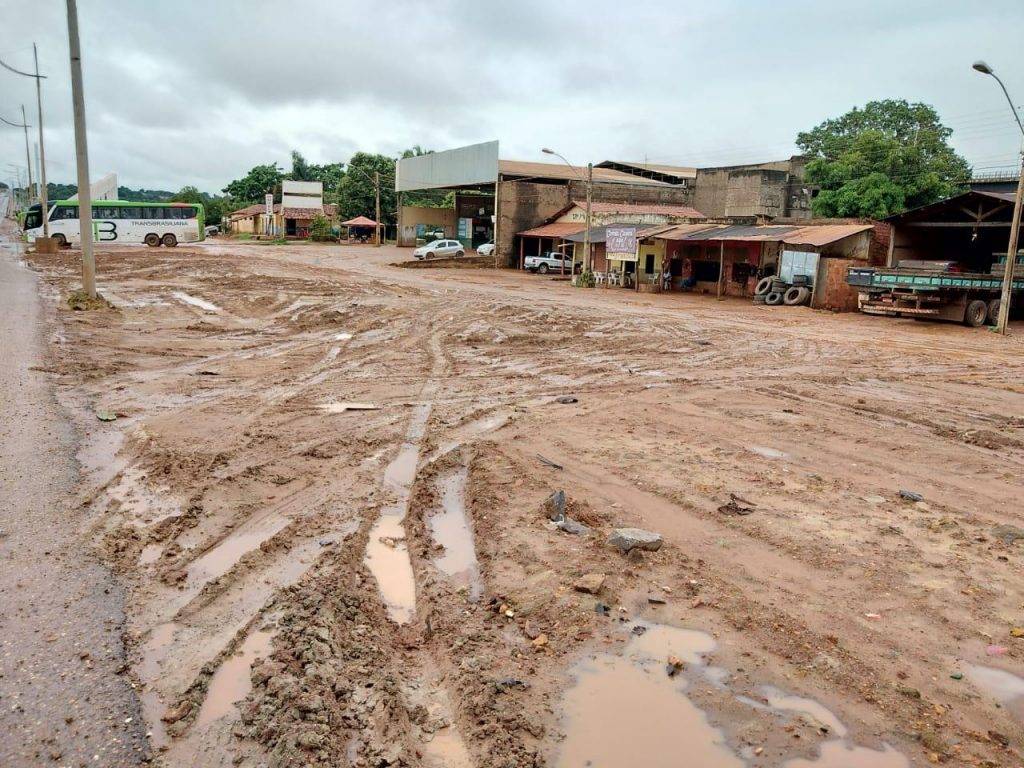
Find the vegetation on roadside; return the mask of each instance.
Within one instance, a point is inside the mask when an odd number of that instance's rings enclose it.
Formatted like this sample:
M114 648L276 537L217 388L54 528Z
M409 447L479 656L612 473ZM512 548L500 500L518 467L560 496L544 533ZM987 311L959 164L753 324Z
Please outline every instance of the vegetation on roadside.
M312 220L310 227L310 240L318 242L325 242L335 240L336 236L332 230L331 222L323 215L317 215Z
M970 165L947 143L953 131L943 125L933 107L922 103L910 103L905 100L882 100L868 103L864 108L855 108L840 117L827 120L810 131L799 133L796 142L801 151L812 158L806 167L805 180L821 187L812 204L813 215L823 217L862 217L881 218L955 194L970 180Z
M75 290L70 293L66 301L69 308L75 311L86 311L108 309L114 309L114 306L99 294L94 297L90 297L84 290Z

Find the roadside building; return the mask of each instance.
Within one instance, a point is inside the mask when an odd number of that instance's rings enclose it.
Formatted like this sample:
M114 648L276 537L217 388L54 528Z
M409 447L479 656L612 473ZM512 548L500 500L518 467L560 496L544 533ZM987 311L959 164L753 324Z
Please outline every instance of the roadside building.
M1004 258L1007 251L1015 197L1015 193L1010 191L1001 192L977 189L887 218L886 222L892 227L892 235L886 266L895 267L905 260L955 262L962 271L976 273L990 273Z
M324 216L334 224L337 217L337 205L323 203L323 188L321 182L301 182L285 180L282 184L282 201L273 205L271 215L267 214L266 204L254 204L227 215L228 230L233 234L250 234L257 237L288 237L302 239L309 237L309 229L315 217Z
M751 164L704 168L698 168L692 183L694 189L693 206L709 217L757 217L765 221L779 217L796 218L812 218L811 202L817 191L816 187L806 184L803 177L807 159L798 155L785 160Z
M457 203L454 219L424 209L399 206L399 227L402 245L414 245L417 232L439 224L445 228L445 236L460 240L468 249L475 246L482 237L496 238L496 263L511 267L518 263L517 234L540 227L587 195L586 167L571 167L565 164L500 159L498 141L398 160L395 189L399 194L430 189L455 190ZM610 168L595 167L593 171L592 200L596 203L689 205L691 188ZM471 206L472 216L466 216L466 206Z

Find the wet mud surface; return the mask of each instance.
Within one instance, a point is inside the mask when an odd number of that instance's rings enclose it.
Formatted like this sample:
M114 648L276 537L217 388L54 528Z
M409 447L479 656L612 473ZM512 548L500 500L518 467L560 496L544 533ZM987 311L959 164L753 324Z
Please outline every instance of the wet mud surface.
M1021 470L1024 466L1024 348L1019 340L967 329L674 296L579 290L537 277L477 270L401 270L387 265L405 255L390 249L206 244L200 248L114 249L98 258L100 285L115 308L90 313L56 309L55 380L90 428L78 494L95 552L115 573L126 594L126 675L140 698L153 762L166 766L665 766L892 768L930 764L1008 766L1021 765L1024 656L1022 558ZM75 284L77 253L31 260L53 297ZM661 533L661 549L623 554L606 542L617 527ZM552 520L545 499L564 489L567 525Z

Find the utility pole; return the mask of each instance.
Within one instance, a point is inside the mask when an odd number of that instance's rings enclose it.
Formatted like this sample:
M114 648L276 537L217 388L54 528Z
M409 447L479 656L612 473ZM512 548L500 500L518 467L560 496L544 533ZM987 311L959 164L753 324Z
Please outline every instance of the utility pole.
M585 224L586 228L584 238L584 273L588 274L591 273L591 252L590 233L592 221L591 212L593 177L593 162L588 163L588 170L586 190Z
M85 111L81 63L81 57L76 0L67 0L67 9L70 58L78 183L79 219L82 254L83 282L83 290L91 299L96 297L95 268L93 246L92 207L87 144Z
M45 165L45 152L43 134L43 117L41 93L41 81L42 77L39 72L37 45L33 42L33 48L35 68L35 80L37 92L38 123L39 141L39 160L40 200L43 222L43 236L49 238L48 212L48 192Z
M26 118L25 108L22 103L21 108L23 119L22 126L24 130L25 143L26 147L26 159L28 170L28 196L30 205L33 196L32 193L33 180L32 173L32 164L29 139L28 136L28 126Z
M375 174L374 184L375 182L375 200L376 242L375 244L377 248L381 246L381 240L380 201L380 174L378 170Z

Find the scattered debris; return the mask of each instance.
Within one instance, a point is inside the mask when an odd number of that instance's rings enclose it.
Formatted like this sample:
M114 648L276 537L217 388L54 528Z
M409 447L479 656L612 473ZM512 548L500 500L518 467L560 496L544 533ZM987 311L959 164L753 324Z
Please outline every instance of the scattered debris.
M951 679L956 680L962 680L964 676L962 672L955 672L950 675Z
M606 604L601 602L597 602L594 609L597 614L607 616L610 614L610 607Z
M589 532L590 528L584 524L572 519L568 517L566 517L556 523L557 528L562 531L574 535L583 535Z
M574 404L579 402L578 398L574 396L567 395L558 397L555 402L559 404Z
M660 596L656 595L648 595L647 602L652 605L665 605L667 601Z
M545 465L557 470L561 470L564 469L563 465L557 463L537 453L538 460Z
M117 414L111 412L105 411L97 411L96 414L97 419L104 422L111 422L117 420Z
M575 591L595 595L600 593L606 579L604 574L597 573L584 574L573 585Z
M640 636L644 634L647 630L647 626L640 624L636 624L632 629L632 634L636 636Z
M335 414L351 411L356 411L379 410L380 406L370 403L348 402L338 402L334 403L329 403L318 405L320 409L328 413Z
M992 644L986 647L986 654L990 656L998 656L1006 654L1008 650L1008 648L1004 646Z
M923 501L923 496L920 494L909 490L901 489L899 491L899 495L902 499L913 502L918 502Z
M1024 627L1013 627L1010 631L1011 637L1016 638L1024 638Z
M996 525L992 530L992 535L1001 541L1005 544L1010 545L1014 544L1017 540L1024 539L1024 529L1016 526L1005 524Z
M660 534L636 528L620 528L614 530L608 539L607 543L625 554L635 549L650 551L656 551L662 547L663 539Z
M885 497L878 495L868 495L861 498L867 503L876 505L884 503L886 501Z
M545 501L543 507L549 520L557 522L565 518L566 503L567 499L564 490L558 490L550 495Z
M685 665L683 661L674 655L670 655L667 660L666 668L666 672L669 677L675 677L678 673L684 669Z
M718 512L723 514L743 516L749 515L753 513L757 505L730 492L730 501L725 504L718 507Z

